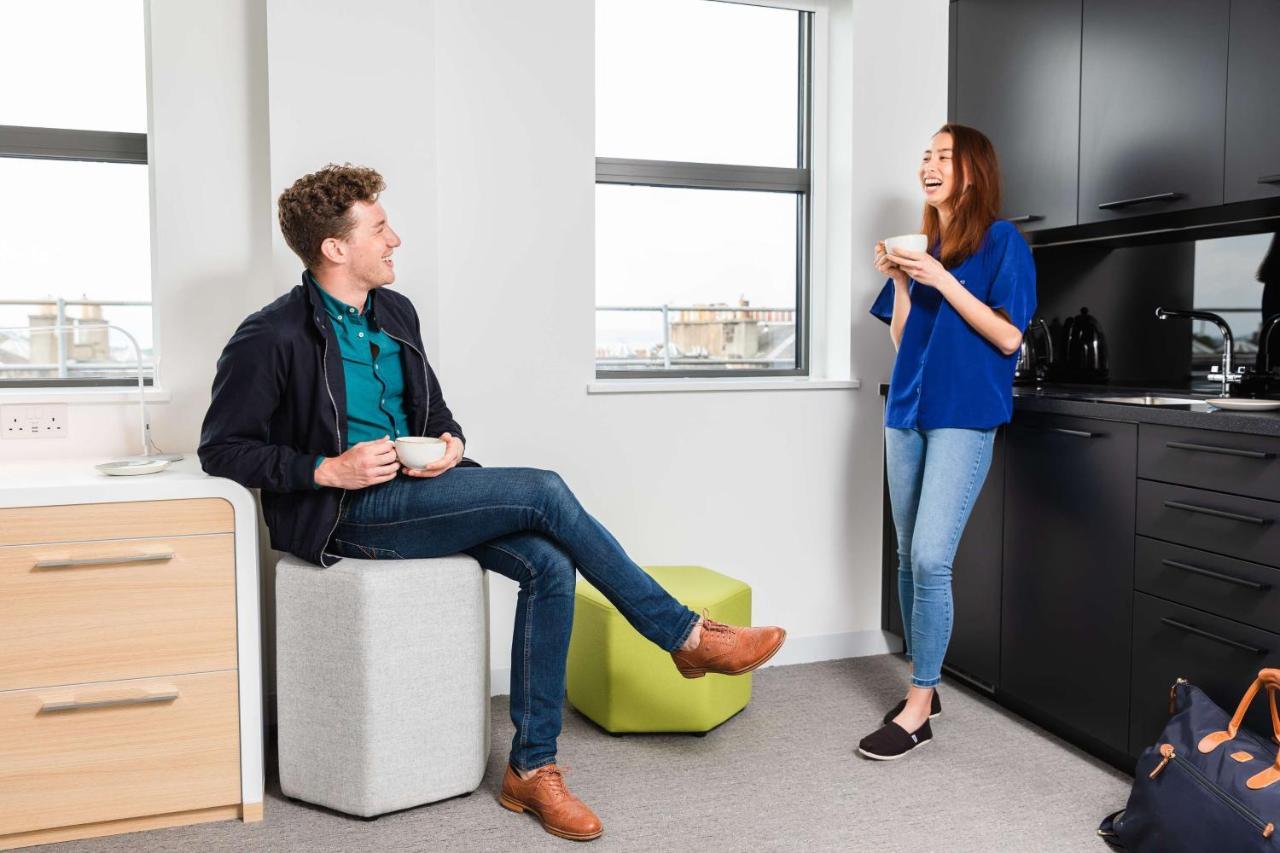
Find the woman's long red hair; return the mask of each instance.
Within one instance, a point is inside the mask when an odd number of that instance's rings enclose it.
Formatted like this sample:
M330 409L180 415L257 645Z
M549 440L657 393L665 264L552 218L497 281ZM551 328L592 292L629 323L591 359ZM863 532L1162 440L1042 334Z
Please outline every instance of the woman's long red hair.
M953 190L948 202L952 214L944 235L938 213L932 205L925 204L921 229L928 237L929 247L940 247L940 260L945 267L954 267L977 251L987 230L997 217L1001 202L1001 186L999 168L995 150L989 139L981 132L968 126L947 123L934 134L948 133L952 136Z

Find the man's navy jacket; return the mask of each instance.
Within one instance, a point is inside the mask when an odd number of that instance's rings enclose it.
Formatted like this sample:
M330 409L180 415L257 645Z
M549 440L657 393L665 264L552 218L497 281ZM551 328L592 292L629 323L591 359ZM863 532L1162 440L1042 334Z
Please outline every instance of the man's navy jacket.
M347 417L344 373L338 342L314 285L308 284L304 275L303 283L245 320L230 339L218 361L210 407L204 419L198 453L203 469L211 475L229 478L246 487L260 489L272 546L325 567L339 558L324 549L338 522L346 491L337 488L317 488L313 479L317 456L337 456L346 449ZM444 431L465 440L443 397L438 380L427 361L417 314L407 297L381 287L372 292L369 320L403 345L404 403L408 424L417 434L437 437Z

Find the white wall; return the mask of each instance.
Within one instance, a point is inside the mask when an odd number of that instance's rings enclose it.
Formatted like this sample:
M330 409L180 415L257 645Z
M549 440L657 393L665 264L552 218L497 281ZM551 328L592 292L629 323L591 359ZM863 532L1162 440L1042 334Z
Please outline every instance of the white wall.
M476 456L488 464L554 467L641 563L701 563L733 575L753 585L756 621L787 625L792 637L778 662L883 649L880 621L881 402L875 384L887 377L892 355L883 326L864 313L880 284L867 259L877 237L914 229L919 206L914 174L919 152L946 115L947 0L900 4L877 0L835 5L832 16L832 82L828 268L833 287L851 293L854 375L864 379L862 391L758 392L588 396L583 389L591 374L593 283L593 3L589 0L528 4L483 0L437 0L440 373ZM495 581L493 617L494 663L499 666L509 644L514 586Z
M641 564L702 563L753 585L756 621L786 625L791 639L776 662L880 651L881 402L875 385L887 377L892 357L884 327L864 313L880 284L868 260L875 239L915 228L920 208L913 175L921 148L946 115L947 0L833 0L831 6L828 230L826 264L835 313L815 318L832 336L851 323L851 369L862 390L588 395L593 349L593 2L526 3L513 0L381 0L354 7L331 0L190 4L153 0L151 9L156 240L155 281L164 351L163 378L175 401L152 409L159 443L194 448L217 354L239 319L294 284L299 267L274 227L273 197L293 179L330 161L376 166L389 180L384 202L403 239L396 286L414 300L422 317L427 346L475 456L487 464L556 468ZM0 458L22 452L132 451L133 422L121 407L72 407L72 438L36 450L36 442L4 442ZM493 579L493 665L506 670L515 585Z

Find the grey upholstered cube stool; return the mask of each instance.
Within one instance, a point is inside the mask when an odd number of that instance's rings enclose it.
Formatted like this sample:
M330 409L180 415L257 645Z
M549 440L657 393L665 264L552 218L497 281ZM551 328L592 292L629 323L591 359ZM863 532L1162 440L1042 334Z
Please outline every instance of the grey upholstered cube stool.
M487 576L476 561L464 555L422 560L342 560L326 570L287 555L276 566L276 614L278 749L281 789L288 796L365 818L474 791L481 782L489 751L489 681Z

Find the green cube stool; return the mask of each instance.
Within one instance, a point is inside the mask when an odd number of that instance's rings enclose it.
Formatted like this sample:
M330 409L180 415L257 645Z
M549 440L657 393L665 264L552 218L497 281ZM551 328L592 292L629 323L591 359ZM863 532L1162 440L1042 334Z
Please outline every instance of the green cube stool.
M706 733L746 707L751 697L751 674L731 677L713 674L689 680L679 674L669 653L652 644L632 627L621 614L593 585L579 580L576 591L575 615L567 662L567 696L572 706L610 733L667 732ZM713 620L736 625L751 625L751 586L701 566L659 566L644 568L671 595L698 613L705 609Z

